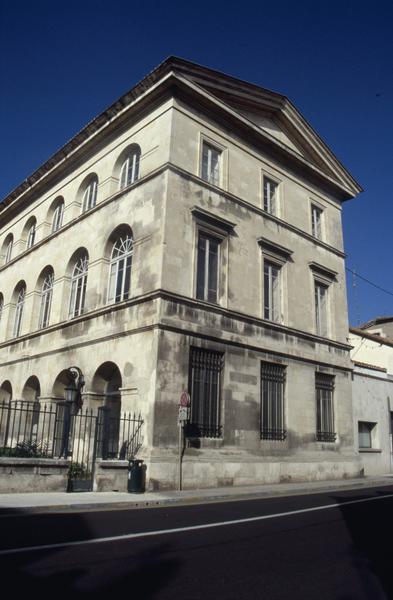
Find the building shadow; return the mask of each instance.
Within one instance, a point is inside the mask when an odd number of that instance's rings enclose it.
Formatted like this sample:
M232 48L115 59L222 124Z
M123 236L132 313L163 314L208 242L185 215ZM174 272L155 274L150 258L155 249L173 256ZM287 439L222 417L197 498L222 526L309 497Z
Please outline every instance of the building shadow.
M104 594L110 599L116 594L131 596L136 595L141 599L151 600L160 596L160 591L173 580L181 566L182 560L171 556L170 544L157 544L146 541L120 540L104 543L75 546L61 546L54 548L0 555L0 570L3 589L10 589L15 597L21 597L27 594L31 597L58 599L63 598L96 598ZM82 514L49 514L30 515L16 510L7 510L1 518L1 524L8 523L1 535L1 549L37 546L44 544L68 543L77 540L90 540L100 535L91 528Z
M392 515L392 498L383 499L384 496L391 496L391 492L375 491L359 495L347 497L337 496L332 496L335 502L341 505L340 510L352 542L352 566L357 573L362 585L365 597L371 600L388 600L393 599L393 559L391 543L391 537L393 532ZM353 504L345 504L345 502L365 499L367 496L382 499L368 502L361 502ZM338 600L358 600L355 596L345 594Z

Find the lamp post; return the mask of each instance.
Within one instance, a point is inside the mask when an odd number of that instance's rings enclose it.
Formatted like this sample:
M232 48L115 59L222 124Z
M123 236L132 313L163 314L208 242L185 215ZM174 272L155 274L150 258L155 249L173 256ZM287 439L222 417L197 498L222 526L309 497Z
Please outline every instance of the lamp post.
M69 383L64 387L65 399L70 406L74 406L76 410L74 411L76 412L82 407L83 403L81 392L84 386L85 382L83 374L81 370L77 367L73 366L68 369L67 375L69 379Z
M68 459L69 453L70 436L71 422L71 415L75 415L81 408L83 403L81 391L85 383L84 377L82 371L77 367L71 367L67 370L68 384L64 387L65 405L62 438L62 445L60 455Z

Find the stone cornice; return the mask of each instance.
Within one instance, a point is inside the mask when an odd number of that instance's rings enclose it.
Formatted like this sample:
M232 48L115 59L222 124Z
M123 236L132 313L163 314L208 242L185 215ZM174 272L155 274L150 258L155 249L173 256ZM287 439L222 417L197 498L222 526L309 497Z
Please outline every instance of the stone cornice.
M157 289L149 293L114 304L106 305L69 320L60 322L24 335L17 338L10 339L0 344L0 350L9 346L13 346L41 336L45 336L58 330L64 330L89 320L95 319L112 312L116 312L137 305L158 300L164 300L181 304L211 313L219 314L224 317L263 328L300 338L305 339L314 343L336 348L348 353L352 346L347 344L326 338L310 333L243 313L170 292L163 289ZM159 318L155 323L137 327L125 331L112 333L94 340L89 340L90 343L100 341L100 342L144 331L157 326L170 326L166 323L162 323ZM66 346L67 350L75 349L88 343L83 341L75 344ZM224 337L221 342L226 342ZM7 360L2 362L7 365Z

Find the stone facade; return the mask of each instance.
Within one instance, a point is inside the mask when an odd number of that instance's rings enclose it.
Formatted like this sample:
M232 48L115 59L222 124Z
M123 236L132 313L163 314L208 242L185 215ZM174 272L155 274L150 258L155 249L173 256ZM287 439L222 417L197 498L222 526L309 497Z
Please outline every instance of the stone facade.
M32 399L60 401L64 394L64 372L72 365L78 366L85 376L84 405L94 408L109 402L120 402L122 410L140 410L145 421L141 454L147 465L147 485L151 490L178 486L178 404L182 390L191 392L191 428L187 428L182 468L183 484L186 488L354 476L361 470L354 447L351 382L341 214L342 203L362 190L286 97L172 57L95 120L5 199L0 208L0 288L2 305L0 327L0 399ZM132 241L132 264L129 286L113 296L113 281L122 277L114 266L114 246L119 239ZM89 260L84 292L75 288L75 266L82 256ZM50 311L43 312L43 284L49 273L53 275ZM134 160L131 179L123 180L125 160ZM63 202L61 227L54 226L55 210ZM318 396L318 378L332 387ZM88 189L96 181L96 199L90 203ZM209 376L212 356L221 363ZM269 384L268 369L282 379ZM191 355L203 362L193 367ZM31 244L32 223L36 232Z

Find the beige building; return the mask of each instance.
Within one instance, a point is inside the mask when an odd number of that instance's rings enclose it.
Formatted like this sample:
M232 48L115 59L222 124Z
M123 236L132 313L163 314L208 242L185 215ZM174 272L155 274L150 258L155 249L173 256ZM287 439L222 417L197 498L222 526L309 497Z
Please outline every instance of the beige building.
M343 203L362 190L287 97L174 57L168 59L94 120L9 195L0 206L0 357L0 389L2 398L60 402L63 397L68 367L78 366L84 374L83 403L94 410L103 404L119 410L140 410L144 418L143 445L139 455L146 461L149 489L178 486L178 405L182 390L191 395L190 421L187 425L182 470L184 488L354 476L361 469L354 446L351 381L341 213Z

